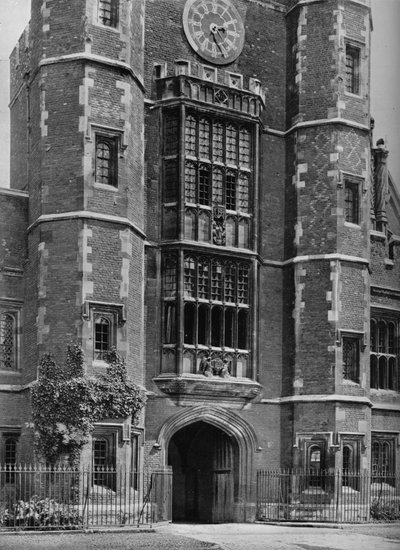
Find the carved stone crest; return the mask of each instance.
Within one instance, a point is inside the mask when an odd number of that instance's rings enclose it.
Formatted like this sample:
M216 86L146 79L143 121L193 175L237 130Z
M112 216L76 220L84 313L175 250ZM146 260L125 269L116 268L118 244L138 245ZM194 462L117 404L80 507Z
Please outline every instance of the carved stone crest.
M201 362L199 367L200 373L207 377L218 376L222 378L226 378L230 377L230 366L231 360L227 358L222 359L221 357L212 358L210 354L209 356L203 358Z

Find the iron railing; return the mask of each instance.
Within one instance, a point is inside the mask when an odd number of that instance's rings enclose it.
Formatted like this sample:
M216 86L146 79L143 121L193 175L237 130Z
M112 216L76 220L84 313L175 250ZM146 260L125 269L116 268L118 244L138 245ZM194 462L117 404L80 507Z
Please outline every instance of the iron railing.
M279 521L348 522L366 522L374 519L385 520L400 519L400 476L391 475L386 473L372 476L368 473L361 473L346 471L319 472L311 471L279 470L272 471L266 470L257 471L257 520Z
M33 466L0 465L0 529L68 529L91 528L104 526L147 525L171 519L172 477L172 470L158 471L145 474L122 467L114 468L83 468Z

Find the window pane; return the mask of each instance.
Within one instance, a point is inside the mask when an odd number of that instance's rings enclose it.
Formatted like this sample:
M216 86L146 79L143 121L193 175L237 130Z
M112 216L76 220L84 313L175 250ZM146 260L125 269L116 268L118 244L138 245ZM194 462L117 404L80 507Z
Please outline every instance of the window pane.
M249 291L248 287L249 283L249 267L240 263L238 271L238 302L242 304L246 304L250 301L248 299L249 297Z
M106 353L110 350L111 330L111 325L109 319L102 317L100 317L95 320L95 359L104 360Z
M177 163L175 160L169 160L164 163L164 201L168 203L177 201L178 180L178 176Z
M221 123L218 122L213 124L213 159L219 162L223 162L223 149L224 151L223 142L223 127Z
M185 202L196 203L196 171L195 167L193 163L186 163L185 168Z
M195 297L196 294L195 289L195 278L196 272L195 267L195 263L194 259L189 257L190 258L185 258L184 273L184 287L185 297Z
M248 315L247 311L240 310L238 314L238 342L237 347L244 350L248 348Z
M239 165L246 167L250 167L250 136L249 131L245 128L241 128L239 136Z
M210 215L207 213L202 212L204 213L200 213L199 218L198 240L204 242L209 242L211 237L211 232Z
M358 352L358 339L345 337L343 340L343 378L349 380L356 382L358 382L359 353Z
M195 240L196 236L196 215L194 211L190 210L186 210L185 213L185 222L184 228L185 238L189 240Z
M202 165L199 170L199 203L203 205L210 205L210 169L208 166Z
M215 261L212 265L212 293L211 298L214 300L222 301L222 263Z
M205 119L200 119L199 126L199 156L203 158L209 158L210 154L210 126L209 122Z
M351 93L358 94L360 85L359 76L360 53L359 49L350 46L346 46L346 91Z
M204 305L200 305L198 311L198 344L203 345L208 345L208 306Z
M195 308L194 304L187 303L184 307L184 342L187 344L194 344L194 337L195 331L194 333L195 319Z
M106 184L110 184L111 172L111 148L109 144L104 142L98 142L96 150L96 181L100 183Z
M228 263L225 267L224 291L225 297L225 301L230 302L236 302L236 265Z
M177 114L173 112L174 113L167 113L165 120L165 140L164 138L165 155L176 155L178 152L178 143L179 145L178 134L179 128L178 123L178 119Z
M225 310L225 321L224 326L225 324L225 346L228 347L233 348L234 346L234 310L230 308L229 308Z
M164 263L164 296L170 297L174 297L176 294L176 258L167 258Z
M226 175L226 208L229 210L236 210L236 175L233 171L228 171Z
M211 342L212 346L219 347L223 345L222 335L223 333L222 326L223 322L222 313L222 308L214 306L211 310Z
M236 247L236 223L234 219L235 218L228 217L226 220L226 246Z
M198 297L204 299L209 299L209 265L207 260L200 260L198 267Z
M358 184L353 183L349 182L345 182L345 220L348 222L358 224L359 222L359 188Z
M228 125L226 129L226 163L236 165L237 163L237 130L233 125Z
M165 309L165 344L171 344L176 343L176 311L175 304L166 304Z
M239 191L239 205L238 210L247 213L249 210L249 179L247 175L241 174L238 181Z
M196 156L196 119L192 116L187 116L185 123L185 152L187 155Z
M13 315L6 313L2 313L0 319L0 367L4 369L15 369L15 320Z
M213 204L223 204L223 179L222 170L218 168L213 168L212 195L212 200Z
M103 25L111 27L116 27L118 22L118 0L99 0L99 20Z

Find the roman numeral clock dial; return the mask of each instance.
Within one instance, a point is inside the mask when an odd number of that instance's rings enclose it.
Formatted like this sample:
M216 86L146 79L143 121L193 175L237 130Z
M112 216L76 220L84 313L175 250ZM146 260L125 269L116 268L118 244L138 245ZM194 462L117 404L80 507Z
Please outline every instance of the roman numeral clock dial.
M188 0L185 5L183 16L183 24L185 33L188 41L197 54L212 63L220 65L231 63L239 56L242 50L244 42L244 27L243 22L235 6L228 0Z

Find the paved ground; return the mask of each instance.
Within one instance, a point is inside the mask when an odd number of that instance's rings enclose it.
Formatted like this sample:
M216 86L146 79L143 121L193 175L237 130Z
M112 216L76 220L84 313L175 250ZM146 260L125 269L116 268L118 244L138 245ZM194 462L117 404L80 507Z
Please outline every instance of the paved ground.
M215 543L225 550L346 550L400 550L400 523L388 525L377 524L371 525L344 526L340 529L318 526L299 526L256 524L191 525L177 524L162 527L161 531L192 537L201 540Z
M126 531L115 533L84 533L72 532L60 534L56 533L49 533L43 534L26 532L21 534L8 534L0 533L0 550L132 550L210 550L216 548L214 544L167 533L149 532L132 532Z
M12 534L0 533L0 550L7 550L161 550L251 550L400 550L400 523L395 524L377 524L344 526L339 528L279 525L255 524L228 524L218 525L174 524L157 527L154 532L131 532L127 531L100 533L50 533L46 534L32 533Z

